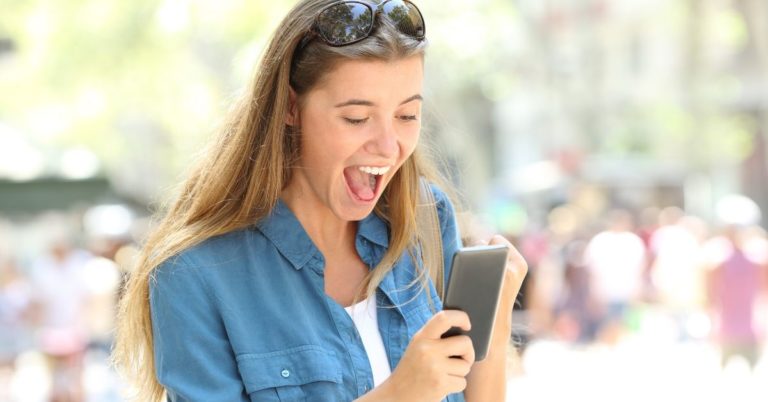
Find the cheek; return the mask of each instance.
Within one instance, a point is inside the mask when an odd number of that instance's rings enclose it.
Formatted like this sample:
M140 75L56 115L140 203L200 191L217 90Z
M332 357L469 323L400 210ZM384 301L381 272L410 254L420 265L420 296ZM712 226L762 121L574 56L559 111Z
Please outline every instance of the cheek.
M316 173L321 172L325 173L338 171L343 169L345 163L362 145L353 140L355 137L335 127L324 127L305 134L301 141L302 147L300 154L301 160L301 164L305 167Z
M400 138L401 158L403 161L409 157L413 153L417 146L420 136L420 128L415 130L404 133Z
M309 167L311 166L315 168L322 167L331 156L335 148L333 143L334 135L334 127L330 126L325 120L312 115L309 115L302 119L302 124L306 127L310 127L310 129L302 131L300 155L303 164Z

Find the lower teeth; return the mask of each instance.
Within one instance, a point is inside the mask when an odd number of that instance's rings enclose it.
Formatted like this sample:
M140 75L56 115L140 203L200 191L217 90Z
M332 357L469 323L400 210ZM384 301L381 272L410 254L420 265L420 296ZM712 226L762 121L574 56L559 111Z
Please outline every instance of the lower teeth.
M376 181L375 177L372 174L370 177L370 187L373 189L375 189Z

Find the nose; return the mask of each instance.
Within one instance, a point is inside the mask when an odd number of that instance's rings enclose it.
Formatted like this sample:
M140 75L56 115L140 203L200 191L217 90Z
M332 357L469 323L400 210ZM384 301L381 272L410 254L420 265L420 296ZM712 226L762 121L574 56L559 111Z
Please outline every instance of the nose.
M398 133L394 126L391 122L384 122L375 133L373 138L366 144L366 151L389 159L396 157L399 149L398 140Z

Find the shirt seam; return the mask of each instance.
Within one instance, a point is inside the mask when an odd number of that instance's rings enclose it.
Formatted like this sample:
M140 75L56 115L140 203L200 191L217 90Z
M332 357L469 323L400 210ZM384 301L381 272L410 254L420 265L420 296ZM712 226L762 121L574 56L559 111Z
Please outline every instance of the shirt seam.
M199 270L204 268L200 266L191 262L185 254L181 254L177 257L180 259L191 269L195 278L199 283L202 287L208 300L212 302L216 301L212 307L219 313L219 319L221 322L226 332L226 328L223 323L223 319L221 316L222 300L217 296L213 293L208 282L201 277Z

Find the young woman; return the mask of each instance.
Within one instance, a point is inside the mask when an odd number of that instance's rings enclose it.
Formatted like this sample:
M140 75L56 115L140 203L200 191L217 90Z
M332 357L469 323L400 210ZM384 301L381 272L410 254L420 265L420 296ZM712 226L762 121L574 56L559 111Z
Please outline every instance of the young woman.
M419 144L425 40L424 18L412 1L392 0L377 3L354 1L303 0L292 9L275 32L248 91L228 125L183 186L182 192L148 239L122 302L115 355L116 363L137 377L142 400L160 400L165 392L170 401L504 401L505 365L511 328L512 304L527 269L516 250L511 253L489 357L475 364L471 341L465 336L440 338L452 326L470 329L468 315L458 311L445 311L423 266L415 239L420 180L437 181ZM447 268L460 243L453 207L443 191L433 184ZM498 235L489 242L510 244Z

